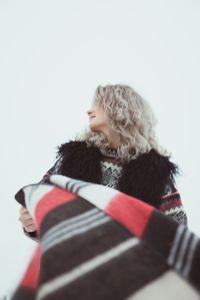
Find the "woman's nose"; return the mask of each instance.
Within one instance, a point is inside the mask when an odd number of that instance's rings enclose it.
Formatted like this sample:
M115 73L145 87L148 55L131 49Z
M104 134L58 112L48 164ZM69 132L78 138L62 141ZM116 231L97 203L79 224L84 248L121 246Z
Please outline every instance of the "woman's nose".
M89 115L87 116L91 115L92 111L91 109L90 109L85 112Z

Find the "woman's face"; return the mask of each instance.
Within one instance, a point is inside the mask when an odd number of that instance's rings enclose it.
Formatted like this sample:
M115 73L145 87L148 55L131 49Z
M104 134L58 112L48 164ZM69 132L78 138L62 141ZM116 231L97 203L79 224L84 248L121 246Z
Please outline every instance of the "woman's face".
M105 113L99 106L95 105L93 105L91 109L87 111L87 112L89 119L89 126L90 130L95 131L99 131L105 134L109 133L108 132L107 118Z

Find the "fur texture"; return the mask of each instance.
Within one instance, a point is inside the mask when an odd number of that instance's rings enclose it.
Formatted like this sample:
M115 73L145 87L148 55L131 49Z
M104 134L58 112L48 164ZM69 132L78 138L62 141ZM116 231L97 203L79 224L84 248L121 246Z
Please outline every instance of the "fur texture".
M59 172L60 174L71 177L77 179L95 183L101 183L101 177L102 179L100 163L102 157L101 153L97 147L93 146L88 147L86 142L71 141L68 143L66 143L59 146L58 156L62 155L62 163Z
M123 171L118 184L118 190L132 196L140 199L152 205L157 208L161 205L161 198L169 188L174 188L175 175L178 173L178 169L177 165L171 162L169 156L163 156L153 149L149 152L141 155L135 159L130 160L128 163L124 164ZM102 174L101 173L101 167L100 163L103 156L99 149L95 146L88 146L85 142L75 141L72 141L59 145L58 150L57 157L62 157L62 162L59 171L60 174L85 181L96 183L101 183Z

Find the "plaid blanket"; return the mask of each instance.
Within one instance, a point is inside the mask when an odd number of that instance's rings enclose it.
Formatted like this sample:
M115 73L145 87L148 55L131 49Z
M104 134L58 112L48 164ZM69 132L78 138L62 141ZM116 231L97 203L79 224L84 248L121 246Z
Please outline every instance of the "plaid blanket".
M167 300L172 299L191 300L200 299L200 241L198 237L183 225L180 225L171 218L165 215L151 206L137 199L105 186L72 179L61 175L51 175L46 181L40 184L33 184L23 187L15 196L16 200L28 209L35 220L39 238L34 254L18 287L13 295L11 300L30 300L34 299L43 300L85 299L90 300L106 299L113 300L127 299L132 300L157 299Z

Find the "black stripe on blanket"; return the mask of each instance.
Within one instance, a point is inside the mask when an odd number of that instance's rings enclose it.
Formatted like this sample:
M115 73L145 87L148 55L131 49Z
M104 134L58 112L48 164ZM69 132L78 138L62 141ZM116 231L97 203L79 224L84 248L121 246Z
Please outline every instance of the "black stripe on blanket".
M77 193L81 190L80 189L89 185L91 184L89 183L84 182L86 181L74 180L72 179L66 183L66 189L70 190L73 193Z
M44 234L45 233L52 227L56 225L57 223L65 220L69 218L74 217L89 210L94 208L94 206L87 201L82 199L81 197L77 196L78 197L64 204L60 205L56 208L55 208L50 212L45 217L42 222L41 227L40 238L42 238Z
M40 275L40 286L38 300L45 299L48 295L48 300L53 299L80 299L80 295L83 293L85 299L108 299L115 292L115 299L123 299L144 285L157 278L169 269L163 259L152 250L148 248L135 237L126 229L117 222L112 219L105 213L85 200L77 197L77 199L64 204L48 214L42 225L43 231L41 241L41 246L45 248L50 242L53 245L43 252L41 269L49 271ZM105 219L106 217L107 221L99 225L93 226L96 221ZM59 256L59 260L54 259Z
M88 259L93 256L119 244L120 243L133 236L127 229L123 227L113 220L105 213L83 199L77 197L77 199L64 204L48 214L48 218L42 223L43 231L41 240L41 244L43 256L43 263L42 267L48 267L48 271L47 278L42 277L42 281L49 280L52 276L60 274L64 268L66 270L73 268L77 263L76 259L83 261ZM59 260L53 263L52 270L51 267L51 257L55 255L59 257L63 255L67 257L74 255L75 260L64 260L66 261ZM51 226L51 216L54 224L54 226ZM52 242L52 247L45 249ZM66 220L62 218L67 215L68 216ZM74 211L77 211L76 215L74 215ZM86 247L88 251L84 251ZM103 223L98 224L99 221Z
M142 240L146 242L157 251L159 251L162 256L167 260L176 232L178 225L176 221L175 221L171 218L167 216L166 215L163 219L163 215L160 211L155 210L152 214L149 220L148 225L146 228L142 237Z
M190 280L198 289L200 292L200 258L200 241L198 241L194 252L192 265L190 273Z
M35 291L32 289L25 287L22 288L24 289L20 289L16 291L12 297L13 299L13 296L15 300L27 299L28 300L35 300ZM5 300L9 300L10 298L8 299L6 296Z
M63 273L59 276L54 277L45 284L41 285L39 292L39 299L45 299L46 297L50 300L57 299L61 300L68 299L80 299L80 295L84 295L84 299L124 299L131 294L141 288L146 284L158 278L165 273L169 269L163 261L161 257L147 248L141 243L134 245L134 243L120 252L120 248L131 241L135 238L131 238L108 250L91 257L87 260L83 261L77 257L77 266ZM86 246L83 251L87 251ZM48 290L48 294L44 293ZM67 255L65 259L67 260Z
M154 249L159 252L162 257L167 261L168 265L178 272L181 276L185 278L200 290L200 277L196 275L199 274L200 267L199 262L200 253L199 246L199 238L183 225L178 224L171 218L166 216L163 218L162 214L158 211L154 211L149 221L148 226L143 235L142 240L146 242L150 246Z

